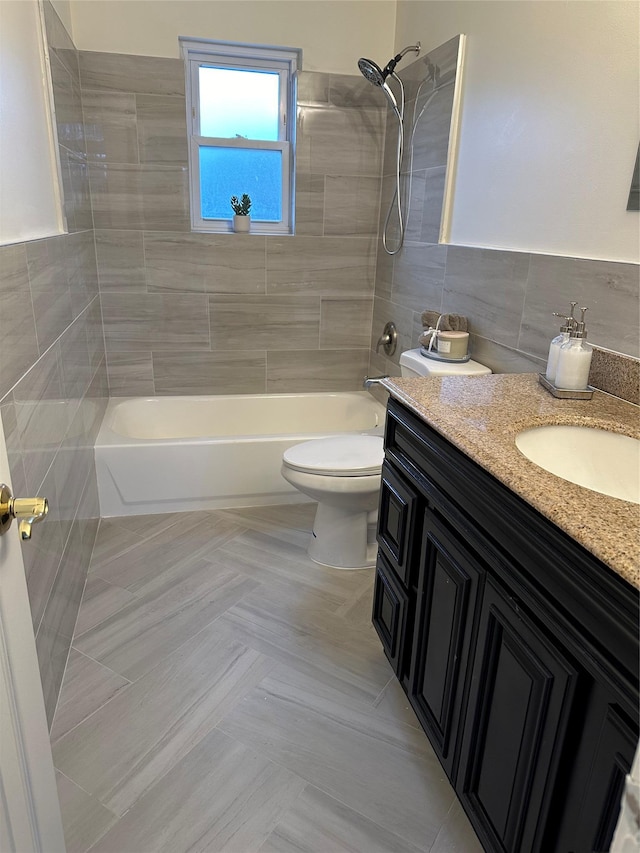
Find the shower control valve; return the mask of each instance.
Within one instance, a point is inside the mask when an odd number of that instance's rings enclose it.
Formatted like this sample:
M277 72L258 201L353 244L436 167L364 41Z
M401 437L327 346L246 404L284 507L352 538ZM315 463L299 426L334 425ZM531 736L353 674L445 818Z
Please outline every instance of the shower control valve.
M378 353L381 346L383 347L384 351L387 356L392 356L395 352L397 345L397 331L395 325L391 320L385 324L382 335L380 337L377 342L375 351Z

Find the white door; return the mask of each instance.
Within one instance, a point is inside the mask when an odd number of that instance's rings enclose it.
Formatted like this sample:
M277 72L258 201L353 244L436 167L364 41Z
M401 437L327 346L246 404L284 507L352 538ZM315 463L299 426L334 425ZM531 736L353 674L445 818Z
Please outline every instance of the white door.
M0 852L5 853L66 853L53 765L23 563L16 521L0 538ZM0 482L11 486L4 435L0 419Z

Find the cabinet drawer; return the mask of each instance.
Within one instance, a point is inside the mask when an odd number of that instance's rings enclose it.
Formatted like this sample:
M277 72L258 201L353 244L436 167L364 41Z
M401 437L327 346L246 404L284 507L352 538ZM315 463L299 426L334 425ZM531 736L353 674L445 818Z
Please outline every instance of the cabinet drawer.
M372 621L382 643L385 653L397 675L401 673L404 655L408 605L408 599L407 595L395 578L394 574L383 556L379 552L376 568L376 575L374 588Z
M386 462L382 469L382 473L377 538L385 556L404 585L409 586L410 562L410 546L414 533L417 499L417 495L403 479L399 477Z

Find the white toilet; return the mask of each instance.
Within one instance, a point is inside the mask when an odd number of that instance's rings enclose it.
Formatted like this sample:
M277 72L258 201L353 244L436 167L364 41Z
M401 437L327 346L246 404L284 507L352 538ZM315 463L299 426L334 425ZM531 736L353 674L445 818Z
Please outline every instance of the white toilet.
M384 450L382 436L360 435L346 435L308 441L289 448L283 455L282 475L291 485L318 502L308 554L315 562L336 568L347 569L369 568L375 565L377 510Z
M376 529L381 472L384 454L382 437L367 435L346 435L308 441L293 446L284 452L281 473L286 480L304 494L319 502L308 552L311 559L320 564L341 569L374 568L377 554ZM471 360L464 363L452 363L432 360L423 356L419 348L402 353L400 358L401 376L483 375L492 373L489 368Z

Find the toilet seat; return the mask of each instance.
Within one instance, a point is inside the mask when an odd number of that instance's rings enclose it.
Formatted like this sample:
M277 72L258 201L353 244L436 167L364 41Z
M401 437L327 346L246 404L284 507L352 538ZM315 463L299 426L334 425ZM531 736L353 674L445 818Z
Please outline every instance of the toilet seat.
M360 477L380 474L382 466L384 453L382 436L356 435L354 436L339 436L308 441L295 445L284 452L283 463L291 469L305 473L339 477Z

